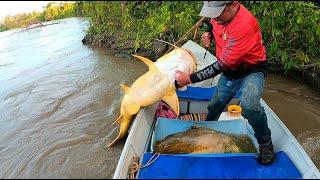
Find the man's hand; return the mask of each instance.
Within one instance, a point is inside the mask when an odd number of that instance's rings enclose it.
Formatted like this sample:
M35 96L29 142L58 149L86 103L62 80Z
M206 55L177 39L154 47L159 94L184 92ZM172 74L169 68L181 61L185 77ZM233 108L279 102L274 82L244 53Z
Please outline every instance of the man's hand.
M211 44L211 38L212 40L211 33L209 32L204 32L202 35L202 44L207 48L209 48Z
M181 71L177 70L175 72L175 79L179 86L180 85L181 87L192 83L190 79L190 75Z

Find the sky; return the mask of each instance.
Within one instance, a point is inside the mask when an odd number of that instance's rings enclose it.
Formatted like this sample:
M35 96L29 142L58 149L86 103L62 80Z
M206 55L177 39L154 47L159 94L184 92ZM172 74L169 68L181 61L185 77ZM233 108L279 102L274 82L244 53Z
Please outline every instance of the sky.
M26 13L34 11L39 12L40 12L43 10L43 6L45 6L50 2L55 2L53 1L0 1L0 22L5 16L10 15L14 15L20 13Z

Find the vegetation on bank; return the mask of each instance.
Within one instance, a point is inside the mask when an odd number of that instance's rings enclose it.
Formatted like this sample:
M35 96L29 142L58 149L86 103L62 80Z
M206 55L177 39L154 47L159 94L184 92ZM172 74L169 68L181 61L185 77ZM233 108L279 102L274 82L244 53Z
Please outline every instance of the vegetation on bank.
M81 16L88 17L91 25L87 33L90 38L90 43L93 45L104 45L105 43L109 43L118 48L126 49L128 53L130 53L145 49L146 50L150 50L154 38L161 39L172 43L177 37L181 37L184 33L198 21L198 12L202 5L198 2L164 1L135 1L127 2L123 1L101 2L102 1L90 2L76 2L76 8Z
M191 2L169 1L146 2L148 1L126 2L97 2L76 2L76 7L81 16L89 17L91 25L87 33L92 37L91 43L95 45L100 45L108 41L113 36L117 36L117 47L130 46L132 51L136 51L140 49L149 49L154 38L162 39L172 43L178 39L194 25L200 18L198 15L202 6L202 1ZM278 2L256 1L246 1L242 2L258 19L263 32L264 41L267 49L267 53L270 61L276 64L283 64L285 70L289 70L295 67L307 67L319 65L320 43L320 9L311 2L294 2L284 1ZM191 32L189 38L192 38L193 34Z
M131 53L143 50L152 50L152 46L155 38L164 40L173 43L183 36L201 17L198 15L203 4L202 1L185 2L181 1L130 1L132 2L118 1L107 2L99 1L92 2L86 1L76 2L76 9L80 16L87 17L91 25L87 32L86 40L93 45L108 45L120 49L125 49L127 53ZM301 76L306 76L311 83L320 87L320 80L316 80L316 77L320 77L320 13L319 4L315 5L314 2L298 1L244 1L240 2L253 13L259 21L261 27L269 61L272 67L279 71L298 73ZM193 32L189 34L189 39L193 39ZM203 33L200 29L198 37Z
M75 16L75 6L74 2L49 2L44 8L43 12L22 13L14 15L9 15L5 17L0 25L0 32L12 29L19 28L23 28L42 22L60 19L71 17Z
M129 54L137 52L142 56L141 52L150 52L148 57L158 57L164 53L169 47L169 46L159 42L157 47L155 39L159 39L174 43L182 37L201 17L198 15L203 4L203 1L81 1L71 2L67 1L58 3L53 2L48 4L41 13L32 13L20 14L13 16L7 16L0 25L0 31L16 28L27 27L36 23L76 16L86 17L91 22L84 41L92 45L101 46L110 46ZM314 2L300 1L241 1L241 3L253 13L259 21L262 30L264 43L267 49L267 54L271 69L298 74L298 76L302 76L306 82L311 84L320 90L320 69L320 13L319 4L315 5ZM196 40L199 40L203 30L199 29ZM188 39L193 39L194 31L189 34Z

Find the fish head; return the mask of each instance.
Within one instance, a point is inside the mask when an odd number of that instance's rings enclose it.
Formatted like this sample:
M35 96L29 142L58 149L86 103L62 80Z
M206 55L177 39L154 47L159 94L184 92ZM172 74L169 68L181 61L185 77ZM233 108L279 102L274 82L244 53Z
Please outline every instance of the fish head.
M195 56L190 50L184 48L180 48L189 54L191 58L192 61L190 62L191 64L191 69L190 73L192 73L196 71L197 69L197 60Z
M168 75L169 78L173 83L175 79L175 71L177 70L190 74L196 71L197 64L195 63L197 62L195 57L193 53L189 50L181 48L177 48L168 53L161 57L154 63L159 71L163 72L163 73Z

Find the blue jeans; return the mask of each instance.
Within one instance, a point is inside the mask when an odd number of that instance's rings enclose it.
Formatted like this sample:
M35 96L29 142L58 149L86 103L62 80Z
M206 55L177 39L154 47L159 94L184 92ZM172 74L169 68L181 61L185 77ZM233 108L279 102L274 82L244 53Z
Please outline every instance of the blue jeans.
M206 122L207 121L217 120L224 109L238 91L241 93L240 100L241 105L242 109L242 116L246 118L253 129L255 133L255 137L259 144L265 143L271 140L271 132L269 128L268 129L267 119L264 108L261 106L260 101L262 94L265 80L263 72L255 72L247 75L238 79L232 79L227 77L222 73L219 80L214 95L207 108L209 112L206 118Z

